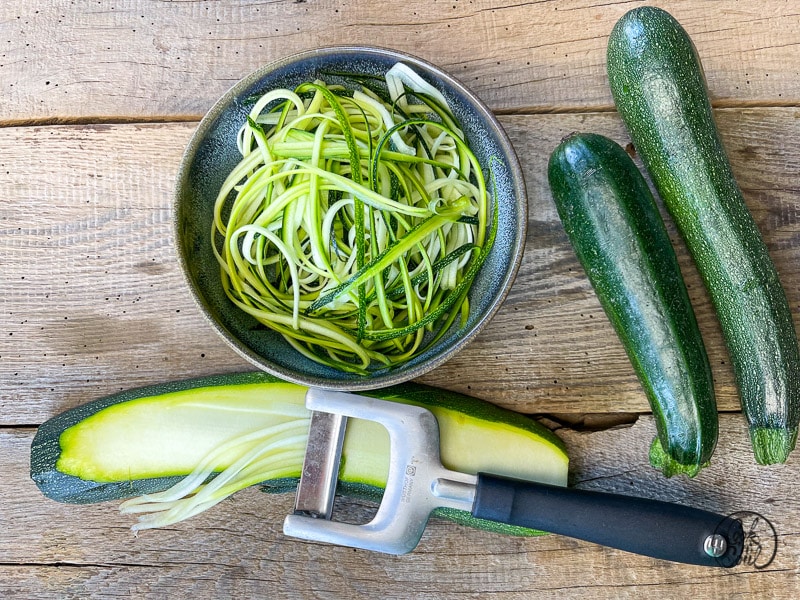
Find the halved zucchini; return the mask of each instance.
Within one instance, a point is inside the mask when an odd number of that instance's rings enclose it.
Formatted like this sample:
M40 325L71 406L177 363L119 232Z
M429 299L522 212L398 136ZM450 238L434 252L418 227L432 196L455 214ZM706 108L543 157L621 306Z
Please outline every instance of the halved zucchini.
M260 483L265 491L290 491L296 486L306 447L309 413L303 404L306 388L279 380L264 373L247 373L203 378L128 391L76 407L48 421L39 428L31 449L31 475L45 496L62 502L87 503L120 499L163 492L193 474L198 487L186 485L190 498L210 482L220 488L197 505L207 508L237 490ZM433 412L439 421L443 464L453 470L475 473L482 471L566 486L568 460L563 443L545 427L530 418L463 395L414 384L406 384L369 393L375 397L424 406ZM388 433L377 423L355 419L349 422L343 449L339 492L378 499L387 480L389 448ZM530 535L536 532L476 520L463 511L439 511L442 516L491 530ZM141 503L132 502L129 512L140 512ZM237 472L223 484L217 477L226 478L233 469Z

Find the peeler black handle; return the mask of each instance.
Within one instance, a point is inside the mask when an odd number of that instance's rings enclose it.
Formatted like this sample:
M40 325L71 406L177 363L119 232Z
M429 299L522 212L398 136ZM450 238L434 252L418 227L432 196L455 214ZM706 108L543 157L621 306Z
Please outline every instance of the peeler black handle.
M485 474L479 474L472 514L476 517L562 535L654 558L696 565L730 567L739 563L745 540L741 521L710 512L667 502L516 480Z

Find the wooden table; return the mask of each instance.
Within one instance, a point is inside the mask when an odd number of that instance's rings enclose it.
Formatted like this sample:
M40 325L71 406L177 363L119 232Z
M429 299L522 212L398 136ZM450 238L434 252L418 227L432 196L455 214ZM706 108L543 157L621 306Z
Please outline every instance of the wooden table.
M604 64L606 39L616 19L639 2L582 0L527 2L471 0L389 2L309 0L191 2L6 0L0 4L0 261L0 598L116 597L423 598L612 598L656 595L662 598L797 597L800 545L795 516L800 508L800 453L779 467L755 467L717 322L704 289L673 228L672 232L713 365L722 432L713 464L693 480L663 477L647 465L646 451L655 429L641 388L565 237L545 182L545 164L560 137L574 130L594 131L628 143L608 90ZM559 537L519 540L433 521L416 552L401 558L287 540L280 523L293 503L289 496L268 497L253 489L186 523L133 537L115 505L68 506L44 499L28 477L29 447L37 425L62 410L126 388L195 376L252 369L210 330L183 285L171 236L171 191L181 153L203 114L228 87L262 64L300 50L332 44L376 44L414 53L445 68L466 83L498 114L521 157L531 202L527 247L520 274L503 309L474 343L423 381L476 396L519 411L539 415L561 435L570 449L572 485L676 501L726 513L746 509L766 515L778 531L778 555L765 570L746 565L727 571L674 565ZM795 313L800 312L800 51L800 16L793 2L720 0L703 2L655 1L675 15L690 32L703 59L719 125L748 204L768 244Z

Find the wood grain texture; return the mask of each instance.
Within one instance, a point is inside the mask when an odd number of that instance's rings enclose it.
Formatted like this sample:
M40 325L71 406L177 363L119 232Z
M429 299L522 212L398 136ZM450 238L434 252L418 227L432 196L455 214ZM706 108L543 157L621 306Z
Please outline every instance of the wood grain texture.
M785 466L755 467L720 332L705 290L673 227L669 225L712 362L721 416L721 440L712 465L694 479L665 479L645 463L654 423L640 386L563 233L545 181L547 157L563 135L578 130L603 133L625 145L629 140L613 108L605 73L605 44L614 22L626 11L645 2L622 0L409 0L401 4L360 0L220 0L216 2L121 0L8 0L0 3L0 286L0 586L0 598L413 598L417 599L638 598L795 598L800 577L800 534L797 529L799 464L796 452ZM263 64L306 49L336 44L369 44L407 51L442 66L473 89L501 118L523 163L530 204L527 248L519 276L504 307L480 337L423 382L470 394L525 413L548 414L568 444L572 485L675 501L725 513L746 509L768 516L780 534L777 559L763 572L744 564L731 571L706 570L655 561L555 536L535 539L508 538L433 520L416 553L392 557L287 540L280 528L293 499L249 489L190 522L133 537L114 505L69 506L45 500L28 477L29 451L35 426L64 409L129 387L251 368L215 335L191 300L179 272L172 240L171 196L180 156L199 119L228 87ZM800 57L800 9L792 1L656 0L687 28L701 55L721 130L748 204L776 262L796 320L800 318ZM369 507L346 500L343 508L365 515Z
M0 377L6 391L0 398L0 419L3 424L35 424L68 407L123 389L169 380L251 368L218 338L192 301L180 275L172 239L171 210L172 185L181 154L195 124L175 124L25 127L0 129L0 162L13 202L0 205L0 253L6 260L0 275ZM506 116L501 119L521 157L530 201L527 246L519 276L502 310L476 340L446 364L421 379L426 383L467 393L525 413L591 413L648 411L648 406L632 368L577 261L560 224L545 178L547 156L566 133L580 129L606 134L626 145L628 139L615 112L579 115ZM800 127L797 110L781 109L728 109L718 111L719 122L748 203L773 255L796 315L800 300L800 202L797 197ZM720 410L738 410L739 405L717 321L706 294L678 236L671 230L712 362Z
M250 488L198 517L167 529L146 531L134 538L127 528L133 521L118 514L114 503L86 506L63 505L44 499L27 476L28 454L33 430L0 431L0 469L15 495L5 498L0 524L0 597L44 598L133 596L138 598L243 597L300 598L419 598L432 600L450 598L634 598L657 593L662 598L768 597L787 600L796 597L800 536L794 520L800 506L795 490L800 471L798 460L773 468L755 467L738 414L721 419L721 443L713 464L694 479L676 478L667 480L646 464L646 450L655 428L651 418L643 417L632 426L593 433L560 432L572 454L571 484L582 488L616 492L678 502L726 514L746 509L767 516L779 534L778 553L772 565L760 572L745 564L728 571L682 566L633 555L558 536L529 539L512 538L466 528L441 520L432 520L417 551L401 558L290 540L281 534L281 521L293 505L290 495L270 496ZM363 514L365 506L344 500L340 509Z
M409 0L388 10L383 2L326 0L223 1L150 2L142 0L103 0L83 3L64 0L31 0L0 2L0 122L112 119L174 119L201 116L229 86L261 65L312 47L347 44L386 46L427 58L459 77L494 109L548 112L613 106L605 76L605 46L609 32L622 13L644 2L579 0L500 1L484 0ZM647 2L669 9L689 30L701 54L714 99L720 105L794 103L800 96L800 79L796 65L800 12L794 2L768 0L752 3L723 0L689 2L663 1Z

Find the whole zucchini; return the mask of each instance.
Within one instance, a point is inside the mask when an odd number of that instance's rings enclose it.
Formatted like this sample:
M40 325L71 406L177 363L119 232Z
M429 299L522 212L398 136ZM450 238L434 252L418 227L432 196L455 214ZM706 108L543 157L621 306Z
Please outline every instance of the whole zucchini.
M135 497L127 512L144 513L138 500L152 498L179 483L183 485L202 463L206 469L180 498L207 495L202 503L185 510L179 506L163 517L134 525L134 529L165 525L189 517L243 488L258 484L266 492L287 492L296 489L306 448L310 413L305 407L305 388L258 372L214 376L129 390L73 408L47 421L38 430L31 447L31 476L45 496L58 501L81 504ZM427 407L439 422L442 462L451 469L474 473L481 471L566 486L568 459L562 441L537 421L468 396L411 383L370 392L375 397ZM351 418L347 428L342 454L339 493L377 500L380 496L389 470L389 434L377 423ZM443 508L435 513L467 525L499 532L521 535L537 534L533 530L476 519L467 512ZM211 495L207 484L214 484L223 472L226 486ZM242 469L231 475L230 468L237 463Z
M650 461L668 476L678 472L693 476L709 461L717 442L718 420L710 365L670 239L648 186L625 150L608 138L593 134L574 134L562 141L551 156L548 171L550 185L560 217L570 240L604 309L623 344L649 400L659 433L651 448Z
M643 7L629 11L616 23L608 42L607 69L614 100L638 151L692 255L715 306L730 355L757 462L763 464L784 462L796 443L800 410L800 354L791 313L772 261L735 180L714 121L701 64L689 35L672 16L659 8Z

